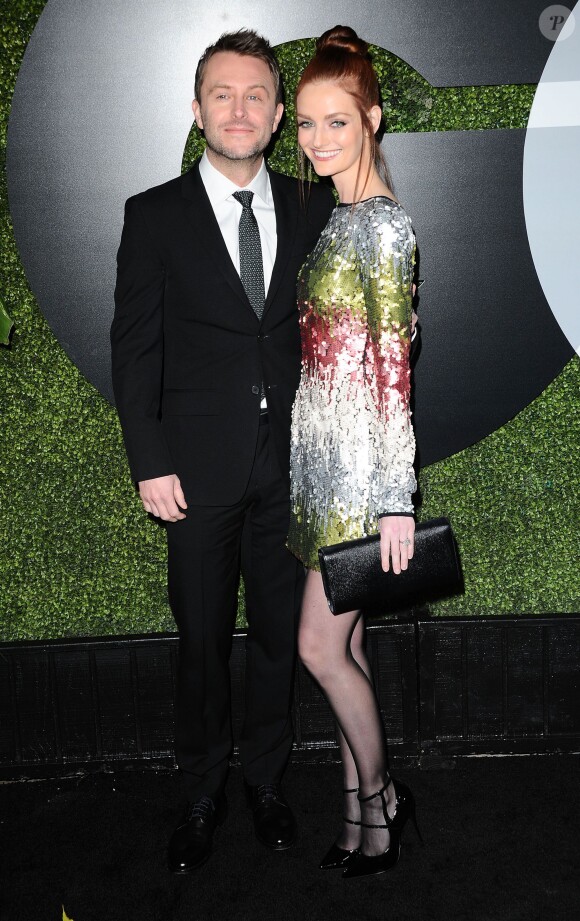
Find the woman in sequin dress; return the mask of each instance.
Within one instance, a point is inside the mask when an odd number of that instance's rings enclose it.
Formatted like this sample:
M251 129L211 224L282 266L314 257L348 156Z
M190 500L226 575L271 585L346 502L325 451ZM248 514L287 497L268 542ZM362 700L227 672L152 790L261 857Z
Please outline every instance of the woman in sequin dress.
M380 122L379 89L366 44L350 28L337 26L318 39L316 54L301 77L296 96L299 146L319 176L332 176L340 201L297 280L302 348L302 375L293 410L291 450L292 507L288 546L308 569L299 632L299 656L323 689L336 719L344 773L344 816L340 835L322 860L320 868L342 868L345 877L382 873L395 864L399 856L401 830L413 809L412 793L389 775L382 722L365 651L363 619L359 610L333 617L325 597L318 562L317 548L380 531L382 568L406 569L413 554L414 525L412 495L416 488L413 466L415 446L409 411L410 382L409 355L411 328L415 239L409 218L394 198L376 135Z

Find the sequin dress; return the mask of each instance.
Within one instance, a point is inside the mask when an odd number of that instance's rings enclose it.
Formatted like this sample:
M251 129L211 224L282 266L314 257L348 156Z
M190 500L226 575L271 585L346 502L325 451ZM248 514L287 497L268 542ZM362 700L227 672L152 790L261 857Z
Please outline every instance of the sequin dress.
M301 378L292 413L291 444L291 511L288 548L310 568L319 570L318 547L376 533L381 512L413 512L411 497L416 488L413 466L415 443L409 409L410 383L409 355L415 239L410 220L401 206L382 195L354 205L338 205L298 277L298 297L302 350Z

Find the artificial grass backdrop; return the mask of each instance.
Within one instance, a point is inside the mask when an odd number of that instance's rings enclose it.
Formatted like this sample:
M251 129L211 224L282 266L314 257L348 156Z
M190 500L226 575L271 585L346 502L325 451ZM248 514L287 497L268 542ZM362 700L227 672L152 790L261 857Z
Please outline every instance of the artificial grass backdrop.
M82 376L55 339L29 290L14 242L8 209L5 167L6 130L15 79L28 41L45 0L5 0L1 34L0 100L2 173L0 179L0 298L15 323L10 349L0 345L1 429L0 491L1 591L1 638L5 640L150 632L173 629L165 589L165 545L163 530L144 515L130 482L116 412ZM434 604L432 615L576 612L580 595L580 579L576 548L578 520L580 419L577 396L580 379L580 362L576 357L541 395L508 424L473 447L421 471L422 518L450 513L462 554L466 595ZM388 130L409 131L525 128L534 93L534 86L433 88L407 64L386 51L372 49L381 82ZM288 101L286 126L269 162L276 168L295 175L296 163L292 94L298 76L313 52L312 39L287 44L279 48ZM202 147L195 127L184 151L184 169ZM241 607L238 624L245 624Z

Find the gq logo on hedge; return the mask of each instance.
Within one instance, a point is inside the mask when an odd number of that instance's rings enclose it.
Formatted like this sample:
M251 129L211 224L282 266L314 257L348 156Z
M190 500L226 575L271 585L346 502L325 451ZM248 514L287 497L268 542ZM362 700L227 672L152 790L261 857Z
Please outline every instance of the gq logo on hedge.
M421 462L427 464L463 449L505 423L548 385L580 345L580 314L572 300L569 281L579 247L580 175L580 46L574 11L529 0L481 0L467 18L462 0L456 0L455 29L449 29L450 0L364 0L355 7L347 0L297 0L291 5L249 4L242 0L218 0L213 4L179 0L48 0L27 49L15 89L9 126L7 165L10 204L18 249L33 292L60 343L89 380L110 398L108 329L112 315L115 260L126 197L178 174L190 126L194 68L202 50L223 32L249 26L265 34L275 44L316 35L340 21L350 24L363 36L402 58L434 86L478 86L539 83L527 130L388 133L383 143L394 170L398 196L413 218L421 250L421 273L426 279L419 311L422 325L422 351L415 370L415 422Z

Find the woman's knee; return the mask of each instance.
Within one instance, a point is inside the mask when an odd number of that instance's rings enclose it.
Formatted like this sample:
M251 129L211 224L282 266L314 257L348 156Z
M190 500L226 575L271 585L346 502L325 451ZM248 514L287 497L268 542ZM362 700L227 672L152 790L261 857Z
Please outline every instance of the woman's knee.
M324 673L328 666L327 659L328 659L327 648L321 637L314 632L307 629L300 629L298 636L298 653L301 661L311 674L317 677Z

